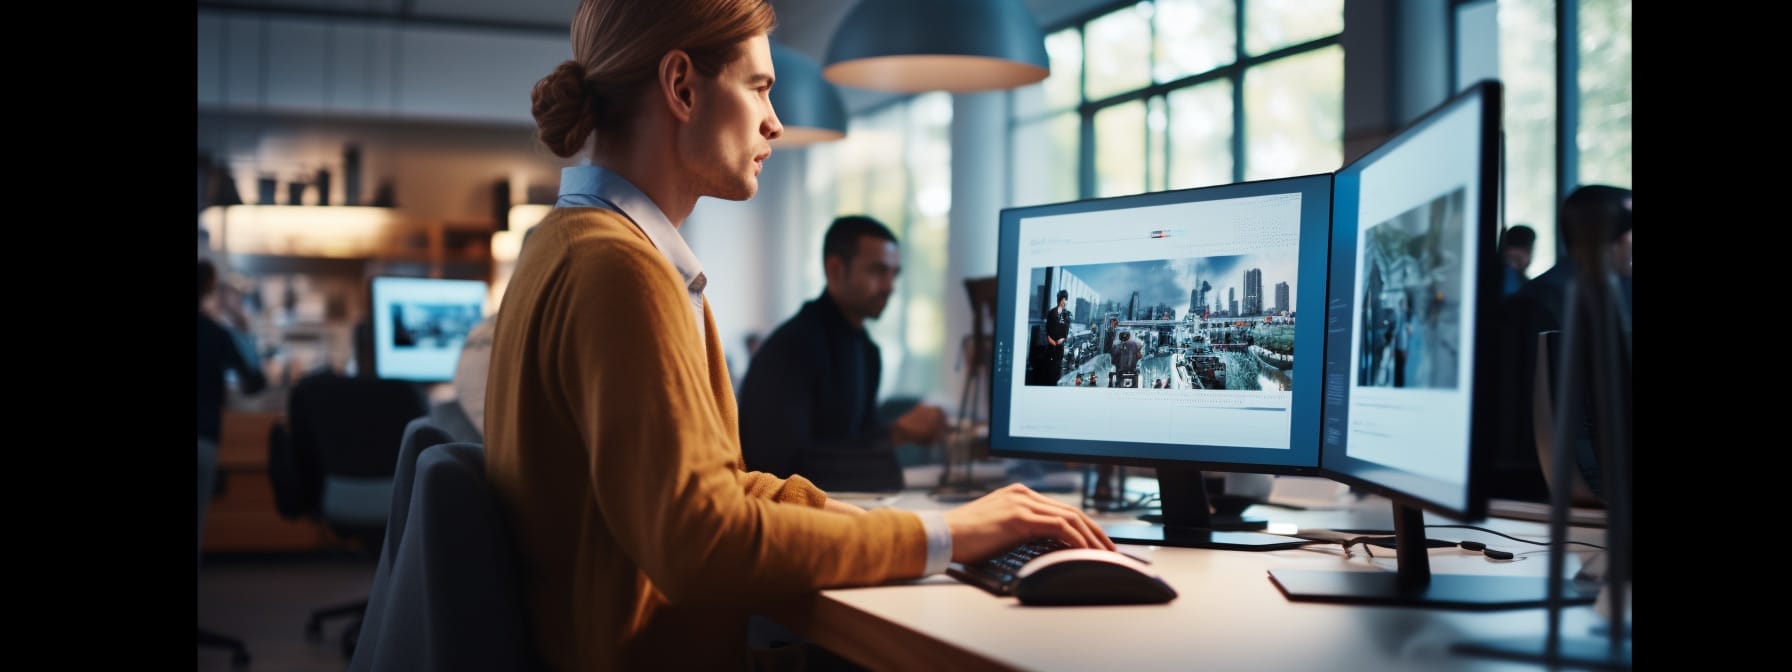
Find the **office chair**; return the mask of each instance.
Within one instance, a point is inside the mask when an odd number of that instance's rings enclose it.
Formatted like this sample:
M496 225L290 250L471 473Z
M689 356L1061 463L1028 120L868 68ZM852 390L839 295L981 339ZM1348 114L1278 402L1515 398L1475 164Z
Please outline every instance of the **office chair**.
M203 557L203 532L206 514L218 480L217 465L218 445L201 437L198 442L198 525L200 561ZM197 633L197 645L202 647L223 648L232 651L231 661L234 669L246 669L252 660L242 640L198 628Z
M406 425L399 450L392 487L392 496L388 512L388 521L376 571L356 640L360 642L377 639L384 615L389 609L386 597L391 574L404 533L414 485L417 459L424 450L433 446L453 442L450 432L435 423L430 416L415 418Z
M357 541L362 549L380 548L388 519L398 455L407 423L427 413L422 395L409 382L323 373L302 379L289 394L287 423L275 427L270 438L270 474L275 490L277 507L284 516L317 516L338 536ZM341 634L344 657L352 655L360 629L360 616L368 606L366 599L313 611L304 630L309 640L321 641L323 621L342 615L356 618Z
M369 624L351 661L350 670L420 670L438 672L541 669L527 635L520 571L501 501L485 477L482 446L471 443L443 443L426 449L418 456L405 525L394 527L392 534L401 535L389 573L368 614Z

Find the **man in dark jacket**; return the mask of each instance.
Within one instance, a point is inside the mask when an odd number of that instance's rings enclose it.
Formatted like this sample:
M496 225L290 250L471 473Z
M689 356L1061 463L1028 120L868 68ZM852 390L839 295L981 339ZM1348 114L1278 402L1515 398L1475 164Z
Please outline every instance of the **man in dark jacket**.
M219 440L222 410L225 403L226 372L235 372L240 390L248 395L258 392L266 386L266 378L252 360L253 350L245 354L236 332L218 323L205 311L205 301L216 285L216 269L208 259L198 259L197 264L197 289L198 293L196 375L197 399L197 436L216 444Z
M896 237L880 223L866 216L836 218L825 236L823 258L827 284L825 291L772 333L760 347L740 387L740 432L746 468L786 477L800 473L825 490L883 491L900 489L904 484L894 447L907 443L929 443L939 440L945 431L945 413L938 407L921 403L888 425L879 420L876 410L881 371L880 350L865 331L864 322L882 315L901 267Z
M1071 312L1067 309L1068 291L1060 289L1057 294L1057 306L1047 312L1045 323L1048 349L1047 354L1047 367L1050 374L1050 384L1056 385L1063 374L1063 362L1065 351L1065 342L1070 334Z

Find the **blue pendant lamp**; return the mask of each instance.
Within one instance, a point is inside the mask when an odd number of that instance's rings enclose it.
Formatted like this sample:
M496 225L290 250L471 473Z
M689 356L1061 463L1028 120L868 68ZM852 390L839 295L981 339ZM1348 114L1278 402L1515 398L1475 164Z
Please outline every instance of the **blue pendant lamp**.
M772 41L771 52L776 79L770 93L772 105L784 128L783 135L771 143L776 147L791 147L843 139L846 132L848 115L838 90L822 77L820 65L797 50Z
M1042 31L1021 0L861 0L847 15L831 40L823 74L830 82L849 87L906 93L929 91L969 92L1008 89L1042 81L1050 72Z

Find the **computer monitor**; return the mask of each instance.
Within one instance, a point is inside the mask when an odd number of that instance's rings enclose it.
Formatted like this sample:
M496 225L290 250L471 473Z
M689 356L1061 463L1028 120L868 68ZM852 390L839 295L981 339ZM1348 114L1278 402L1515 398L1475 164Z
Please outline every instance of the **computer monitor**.
M1203 547L1267 550L1301 545L1303 540L1236 529L1262 525L1222 524L1210 510L1202 470L1281 474L1317 474L1322 339L1332 175L1322 174L1006 209L1000 215L990 451L994 456L1156 467L1159 478L1162 522L1107 525L1106 532L1117 541ZM1061 290L1066 299L1062 317L1055 311Z
M486 282L474 280L382 276L373 278L371 284L371 316L375 373L380 378L434 383L452 380L466 335L483 317L483 307L488 291Z
M1501 87L1488 80L1465 89L1336 173L1334 184L1321 455L1321 475L1389 498L1393 502L1397 572L1271 571L1272 580L1292 600L1482 608L1543 606L1547 583L1537 578L1430 574L1423 513L1428 510L1457 520L1479 520L1487 511L1486 474L1495 421L1494 390L1498 364L1493 354L1494 315L1501 285L1501 269L1494 243L1497 232Z

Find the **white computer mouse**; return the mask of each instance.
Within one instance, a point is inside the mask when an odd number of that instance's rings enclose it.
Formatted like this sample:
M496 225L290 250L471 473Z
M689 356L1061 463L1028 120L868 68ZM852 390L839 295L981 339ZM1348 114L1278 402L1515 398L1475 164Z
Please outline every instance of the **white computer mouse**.
M1119 552L1102 549L1066 549L1044 554L1028 562L1017 571L1013 593L1023 604L1038 605L1148 604L1169 602L1178 596L1177 592L1144 562Z

